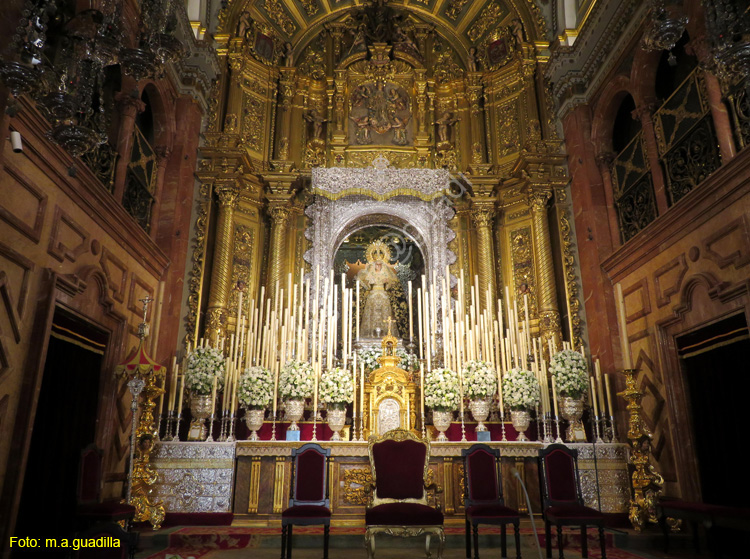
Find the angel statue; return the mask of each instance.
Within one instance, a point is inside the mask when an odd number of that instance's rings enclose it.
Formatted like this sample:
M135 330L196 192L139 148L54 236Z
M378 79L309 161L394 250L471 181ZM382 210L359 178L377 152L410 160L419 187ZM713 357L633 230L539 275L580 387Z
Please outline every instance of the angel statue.
M378 330L382 333L387 331L389 321L393 322L394 314L386 288L399 281L397 276L389 264L391 254L388 245L381 240L375 240L367 247L366 254L367 264L356 276L363 288L369 291L362 314L361 335L366 338L377 338ZM398 332L391 330L394 336L399 337Z
M446 143L450 141L449 137L450 133L450 126L456 123L459 119L450 111L445 111L435 123L438 127L438 138L440 143Z

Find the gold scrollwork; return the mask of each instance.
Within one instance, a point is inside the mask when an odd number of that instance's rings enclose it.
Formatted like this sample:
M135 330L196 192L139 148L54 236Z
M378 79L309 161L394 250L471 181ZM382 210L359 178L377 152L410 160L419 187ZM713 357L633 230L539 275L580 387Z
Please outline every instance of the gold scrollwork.
M343 498L345 502L355 505L366 505L368 501L371 486L373 481L371 471L369 467L366 468L344 469L342 481L344 490Z

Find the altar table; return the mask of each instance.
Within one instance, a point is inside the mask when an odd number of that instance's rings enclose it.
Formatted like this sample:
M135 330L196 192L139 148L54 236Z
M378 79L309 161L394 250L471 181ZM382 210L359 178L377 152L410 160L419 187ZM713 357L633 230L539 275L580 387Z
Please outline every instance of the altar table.
M274 525L279 523L282 510L288 505L291 471L291 449L305 442L269 441L254 442L242 440L228 443L213 443L163 442L158 444L153 458L159 477L154 487L155 498L164 502L167 512L234 512L235 519L250 525ZM581 484L586 505L611 513L627 513L630 496L627 445L578 443L568 446L578 449ZM318 441L322 446L331 449L330 472L330 496L333 526L362 525L366 501L365 485L370 475L367 442L348 442ZM512 473L515 468L528 490L533 513L539 514L541 510L537 463L537 451L545 445L540 442L507 442L493 441L485 444L500 450L505 498L508 505L527 513L527 507L519 481ZM461 450L470 446L475 441L461 442L432 443L430 465L433 478L444 491L436 496L448 523L463 522L463 465Z

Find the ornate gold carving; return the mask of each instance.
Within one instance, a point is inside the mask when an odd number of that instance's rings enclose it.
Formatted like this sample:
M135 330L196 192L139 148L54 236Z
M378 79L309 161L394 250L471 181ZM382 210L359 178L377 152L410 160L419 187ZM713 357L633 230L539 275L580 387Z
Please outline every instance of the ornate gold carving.
M242 114L242 130L243 144L258 154L262 154L264 143L265 103L261 100L252 95L245 95L244 100Z
M485 207L472 209L470 213L473 222L477 230L477 234L478 270L480 294L481 299L486 308L490 308L496 296L495 283L495 261L492 240L492 224L494 220L494 211L490 208ZM487 289L490 293L490 300L487 302Z
M291 36L296 32L297 26L288 15L282 6L284 4L279 0L265 0L264 6L270 18L286 35Z
M256 514L258 510L260 491L261 457L252 457L251 460L250 486L248 500L248 513L252 514Z
M244 225L236 225L234 235L234 244L231 285L236 286L239 282L243 282L248 286L251 282L251 267L254 244L254 232L252 228ZM237 315L238 291L231 288L227 307L232 315ZM247 305L248 299L246 297L245 304Z
M501 158L520 150L520 143L517 102L518 101L514 100L498 108L497 113L498 154L497 156Z
M342 479L343 487L343 498L345 502L355 505L360 505L364 506L367 504L373 481L371 470L368 466L367 468L356 468L344 470Z
M536 266L538 283L537 290L537 302L539 306L539 310L544 312L544 321L539 324L545 347L548 339L553 338L559 346L561 334L553 265L551 244L547 216L546 205L552 195L550 190L544 189L530 191L528 202L531 207Z
M530 319L536 317L536 291L533 258L531 227L526 226L512 231L510 236L511 254L515 295L519 311L519 319L524 319L524 294L528 294L529 300Z
M656 512L657 501L663 490L664 480L651 464L649 459L652 436L641 415L643 410L641 403L643 393L638 389L637 382L638 369L627 369L623 371L626 379L626 390L618 394L628 402L627 407L629 414L627 435L630 443L630 462L633 466L632 479L633 492L630 504L629 519L636 530L640 531L649 523L658 523L658 518Z
M582 335L582 330L580 312L580 302L578 296L579 290L577 276L575 268L575 255L573 245L572 233L567 210L559 215L560 230L562 246L564 270L568 303L568 310L571 315L572 331L571 335L573 347L579 347L583 344Z
M451 0L448 6L445 11L446 16L450 19L456 21L463 10L470 0Z
M494 25L506 15L506 9L496 0L494 0L485 7L476 21L466 34L472 42L475 42Z
M186 343L195 343L197 339L198 316L203 280L206 244L206 229L212 186L210 182L202 182L199 188L199 197L197 205L197 216L194 230L195 234L194 247L191 256L192 265L189 275L188 312L186 319Z
M318 13L319 9L319 5L317 0L299 0L303 6L307 15L309 16L313 16Z

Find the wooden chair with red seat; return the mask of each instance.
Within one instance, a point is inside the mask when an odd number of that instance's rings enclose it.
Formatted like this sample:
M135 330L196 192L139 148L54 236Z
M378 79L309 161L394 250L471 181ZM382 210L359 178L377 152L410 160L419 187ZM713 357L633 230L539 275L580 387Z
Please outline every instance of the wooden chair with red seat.
M78 502L76 511L80 526L86 527L101 523L111 523L128 522L132 520L135 514L135 509L132 505L120 502L116 500L101 502L101 496L103 477L103 452L96 445L91 444L82 450L77 490Z
M438 539L437 559L441 559L445 540L442 513L439 508L428 505L428 490L441 491L434 483L428 482L430 442L420 439L407 430L394 429L379 437L371 437L368 447L372 476L368 506L365 515L365 545L370 559L375 555L375 535L379 533L403 537L426 535L426 555L430 557L430 536L435 535Z
M546 549L548 558L552 557L551 538L551 524L555 524L557 528L559 558L564 559L563 526L579 526L581 533L581 550L583 559L588 557L587 536L587 526L593 525L598 528L602 559L606 559L606 545L604 533L605 516L600 512L584 505L580 483L577 460L577 450L570 448L563 444L552 444L539 451L539 464L540 486L542 490L543 512L545 523Z
M281 559L290 559L292 546L293 526L324 525L324 559L328 558L329 535L331 514L328 492L328 460L332 451L314 443L309 443L292 450L293 469L292 473L289 506L282 514Z
M506 558L506 524L513 524L517 559L521 559L520 536L520 515L518 511L505 505L502 488L502 478L500 470L500 451L483 444L476 444L467 449L462 449L464 464L465 500L466 558L471 559L471 542L470 529L473 533L474 558L479 559L478 526L484 524L501 526L501 557Z

